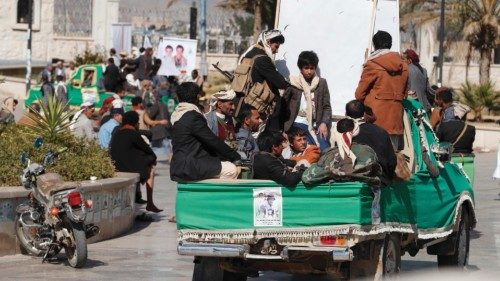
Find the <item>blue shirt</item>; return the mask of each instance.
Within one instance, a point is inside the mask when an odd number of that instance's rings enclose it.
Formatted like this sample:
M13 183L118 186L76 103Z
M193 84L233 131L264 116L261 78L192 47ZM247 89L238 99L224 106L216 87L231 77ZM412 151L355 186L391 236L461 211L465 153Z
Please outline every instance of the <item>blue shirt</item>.
M101 127L98 133L98 139L100 146L104 149L108 149L112 134L114 128L118 126L119 122L112 118L111 119L101 126Z
M236 132L236 140L238 144L238 152L241 156L242 159L249 159L250 155L260 150L259 149L256 140L248 130L244 128L240 128L238 132L237 134Z

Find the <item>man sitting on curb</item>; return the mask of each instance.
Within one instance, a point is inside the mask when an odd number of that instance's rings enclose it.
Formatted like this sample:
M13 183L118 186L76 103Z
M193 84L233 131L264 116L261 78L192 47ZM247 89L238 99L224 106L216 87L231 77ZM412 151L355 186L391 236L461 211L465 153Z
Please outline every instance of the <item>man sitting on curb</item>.
M88 141L95 140L95 135L93 127L92 122L89 118L93 115L94 111L94 102L85 102L80 106L81 110L77 112L73 118L73 122L70 126L71 133L76 136L84 139Z
M239 172L239 168L231 162L240 161L241 157L238 153L227 145L210 130L205 119L198 106L198 101L200 89L194 82L185 82L178 86L177 91L179 103L171 117L172 129L172 138L173 154L170 167L171 180L176 181L193 181L213 178L230 179L237 179Z
M306 133L303 129L296 127L292 127L288 132L288 138L292 154L289 160L293 160L297 162L297 165L306 165L304 166L309 167L314 163L318 162L320 155L320 150L318 146L308 144Z
M111 119L102 125L101 125L100 129L98 133L98 140L101 147L106 150L109 148L109 144L114 130L121 124L122 120L122 116L124 112L123 107L123 102L120 100L113 100L113 106L110 112Z

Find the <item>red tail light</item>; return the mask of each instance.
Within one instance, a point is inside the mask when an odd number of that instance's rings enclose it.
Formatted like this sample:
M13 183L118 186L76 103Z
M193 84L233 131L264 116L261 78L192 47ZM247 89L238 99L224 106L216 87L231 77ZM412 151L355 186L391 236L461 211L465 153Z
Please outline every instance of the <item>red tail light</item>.
M338 236L333 236L330 235L326 236L320 236L320 244L324 246L343 246L346 244L346 240L344 237Z
M82 202L81 195L79 192L70 192L68 195L68 203L71 207L80 206L81 206Z

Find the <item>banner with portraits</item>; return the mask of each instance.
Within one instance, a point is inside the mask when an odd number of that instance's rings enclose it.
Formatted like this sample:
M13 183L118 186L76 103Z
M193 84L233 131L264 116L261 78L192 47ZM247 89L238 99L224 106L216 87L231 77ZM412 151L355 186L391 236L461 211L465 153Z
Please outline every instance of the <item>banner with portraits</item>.
M155 57L162 61L161 65L158 71L158 75L169 76L178 76L185 71L185 74L190 75L195 68L197 48L197 40L178 38L162 38L159 43Z

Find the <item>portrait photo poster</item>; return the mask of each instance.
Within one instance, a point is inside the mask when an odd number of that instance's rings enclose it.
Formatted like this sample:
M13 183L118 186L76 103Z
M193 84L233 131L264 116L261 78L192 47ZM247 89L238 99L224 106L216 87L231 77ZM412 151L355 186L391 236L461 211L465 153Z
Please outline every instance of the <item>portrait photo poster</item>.
M272 188L261 188L253 189L254 220L254 226L259 227L266 227L283 226L283 215L282 198L281 187L274 187Z
M155 57L162 61L161 65L158 71L158 75L169 76L179 76L183 72L190 76L191 71L195 69L196 65L197 41L195 40L179 38L162 38L159 42Z

